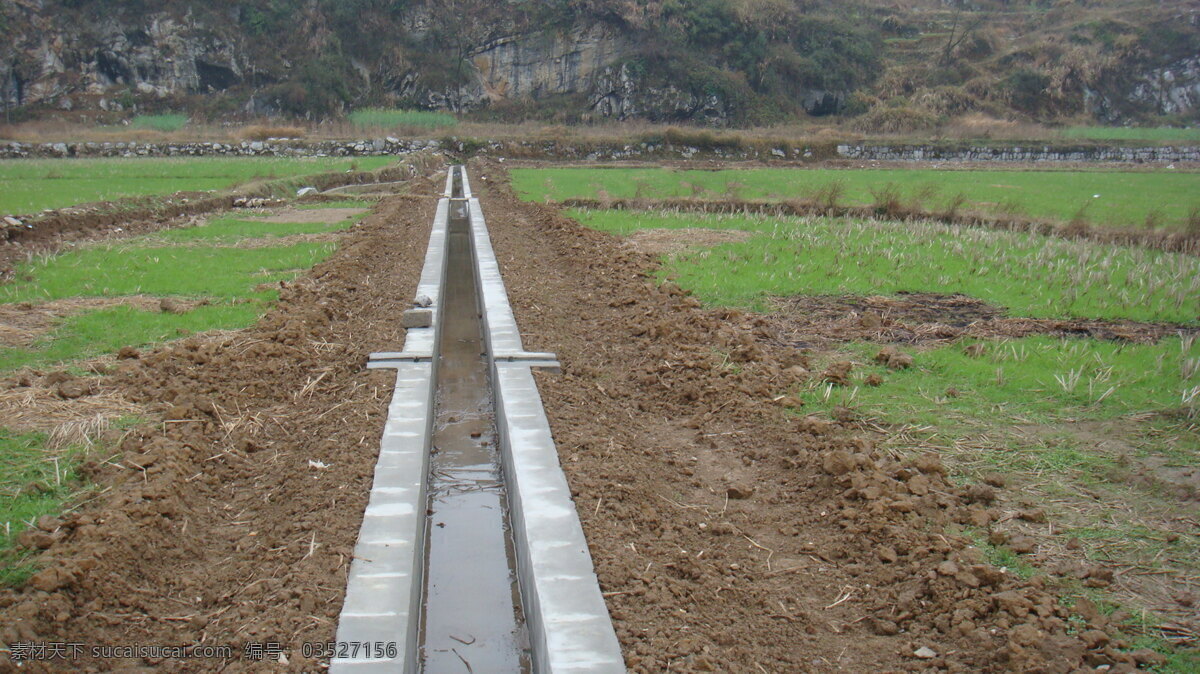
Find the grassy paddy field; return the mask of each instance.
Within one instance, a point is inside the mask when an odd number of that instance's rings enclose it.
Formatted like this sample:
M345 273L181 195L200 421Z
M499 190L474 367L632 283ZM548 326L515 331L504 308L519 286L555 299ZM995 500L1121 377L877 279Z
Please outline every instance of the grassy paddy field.
M960 293L1003 306L1018 316L1120 319L1200 324L1200 260L1192 256L1048 237L1036 234L987 230L928 222L916 223L844 219L575 210L570 213L589 227L624 235L639 229L698 228L732 230L752 234L748 240L684 252L670 258L659 272L694 290L706 302L763 309L769 296L894 294L902 292Z
M346 158L147 158L12 160L0 160L0 213L27 214L89 202L113 200L126 197L166 195L179 191L213 191L227 189L252 180L281 178L351 170L373 170L394 162L394 157Z
M27 367L65 370L73 376L89 377L81 363L126 346L141 347L212 330L237 330L251 325L278 299L277 281L290 279L334 253L335 241L286 241L283 237L325 235L351 227L370 204L346 200L317 206L358 210L358 214L319 222L277 222L242 213L213 218L199 226L167 230L114 243L93 244L19 265L13 282L0 286L0 310L33 311L67 305L67 309L44 330L19 346L0 346L0 375ZM48 432L16 432L0 423L0 583L19 584L35 570L14 547L15 538L40 516L60 512L67 502L81 498L88 488L75 473L80 461L112 449L99 442L93 446L55 439ZM1 402L19 405L19 390ZM138 423L137 418L116 421L115 428Z
M556 168L548 169L514 169L511 173L515 190L526 199L559 201L571 198L651 198L756 199L779 200L814 198L825 201L832 192L840 205L869 205L877 202L891 186L907 204L930 211L944 210L961 197L961 208L996 215L1016 215L1065 221L1078 216L1094 224L1123 227L1142 227L1149 222L1170 229L1186 228L1191 218L1200 228L1200 173L1179 172L1166 169L1141 172L1046 170L946 170L917 168L844 170L836 169L745 169L708 171L655 168Z
M1069 575L1048 577L1069 606L1086 598L1107 613L1129 613L1122 625L1132 643L1167 654L1163 672L1200 672L1200 651L1169 639L1163 628L1183 611L1168 588L1200 582L1200 537L1184 523L1200 518L1195 495L1180 497L1188 476L1200 470L1200 313L1200 258L1033 234L913 222L634 211L572 210L567 213L589 227L621 235L678 230L684 244L696 229L736 231L739 239L712 246L690 245L663 256L658 277L673 280L709 305L736 306L763 312L786 325L789 318L775 298L896 296L901 293L964 294L1006 309L1005 315L1058 319L1082 318L1172 324L1186 331L1147 343L1042 335L1014 337L938 339L898 345L898 352L913 357L910 367L893 368L875 358L888 344L854 338L811 350L811 375L778 391L779 398L795 415L847 420L875 434L884 450L898 457L937 451L958 482L977 485L1001 475L1011 495L1003 510L1035 509L1048 513L1050 526L1013 520L1000 528L1037 540L1038 564L983 529L964 524L962 531L990 561L1023 576L1046 575L1046 568L1074 554L1118 570L1122 581L1107 589L1094 588ZM830 383L822 373L835 364L850 366L843 383ZM538 197L528 186L542 175L526 174L526 195Z

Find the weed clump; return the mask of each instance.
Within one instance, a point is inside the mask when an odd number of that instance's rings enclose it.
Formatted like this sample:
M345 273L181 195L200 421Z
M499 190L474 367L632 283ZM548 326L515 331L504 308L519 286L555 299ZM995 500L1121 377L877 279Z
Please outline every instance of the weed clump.
M1091 204L1090 202L1086 202L1076 211L1065 227L1062 228L1061 234L1069 238L1080 238L1086 236L1090 229L1087 214Z
M1185 232L1191 236L1200 236L1200 205L1195 205L1190 209L1185 221Z
M852 126L854 130L866 133L883 133L887 134L906 133L925 131L935 128L939 123L939 117L933 113L918 108L908 107L878 107L856 119Z
M873 200L873 206L876 214L890 218L899 218L903 216L906 210L902 200L901 192L897 185L890 182L882 186L870 190Z
M840 180L835 180L819 186L812 192L811 199L827 212L831 211L839 207L841 201L846 193L846 185L844 181Z

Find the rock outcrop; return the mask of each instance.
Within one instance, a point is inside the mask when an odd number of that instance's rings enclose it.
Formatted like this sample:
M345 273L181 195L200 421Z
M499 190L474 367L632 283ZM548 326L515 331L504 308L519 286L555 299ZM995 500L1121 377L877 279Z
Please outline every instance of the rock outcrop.
M878 77L888 26L839 24L839 3L815 3L810 10L781 14L778 24L721 2L554 2L547 0L495 3L478 0L383 2L368 0L195 3L187 0L83 2L76 0L4 0L0 14L0 111L42 115L56 111L105 111L113 121L135 111L196 110L208 116L288 114L322 118L367 105L428 108L462 112L491 108L514 116L578 121L599 118L700 122L718 126L736 122L769 122L803 112L815 116L839 113L860 89L865 99L909 96L921 82L941 79L934 65L906 67L904 78ZM1085 111L1112 124L1160 114L1185 119L1200 114L1200 59L1181 37L1169 51L1139 47L1111 53L1094 46L1095 56L1078 67L1050 67L1056 62L1042 52L1015 52L1009 66L1003 58L987 62L995 82L1006 82L1004 68L1038 68L1059 91L1058 111ZM1169 22L1200 32L1200 19L1193 10ZM991 110L1012 104L999 86ZM944 30L936 11L929 14L928 32Z

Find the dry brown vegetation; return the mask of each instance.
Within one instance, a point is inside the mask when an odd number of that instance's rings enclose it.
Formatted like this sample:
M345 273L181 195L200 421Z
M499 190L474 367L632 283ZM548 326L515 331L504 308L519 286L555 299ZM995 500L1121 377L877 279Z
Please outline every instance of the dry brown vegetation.
M928 93L924 103L935 102L932 108L919 104L897 107L878 107L864 115L845 119L813 118L766 126L724 129L651 123L643 121L608 121L582 125L549 124L538 122L504 123L462 122L453 129L431 130L416 127L388 129L387 134L403 138L440 138L485 139L502 142L537 141L590 145L669 141L701 148L765 148L843 142L908 140L918 142L933 138L1055 141L1059 137L1056 129L1032 122L1007 119L985 112L971 111L955 114L962 107L946 102L955 98L944 91ZM231 139L261 141L273 138L324 140L357 139L382 133L369 133L341 119L314 124L268 119L244 125L190 124L178 131L166 132L58 119L47 119L0 126L0 140L34 143L67 142L226 142Z
M274 138L297 139L304 139L307 135L307 130L298 126L285 126L251 125L240 129L231 135L239 140L263 141Z

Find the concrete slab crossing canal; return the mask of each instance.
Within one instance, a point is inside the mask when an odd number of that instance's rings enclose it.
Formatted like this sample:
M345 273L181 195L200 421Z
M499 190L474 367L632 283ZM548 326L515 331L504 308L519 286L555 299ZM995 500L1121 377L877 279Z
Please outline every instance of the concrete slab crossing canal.
M337 632L340 651L330 665L336 672L621 672L625 669L531 370L559 367L553 354L524 352L478 200L473 197L465 170L456 166L448 174L445 193L439 202L413 310L403 318L409 327L403 351L372 354L369 367L396 368L397 380Z

